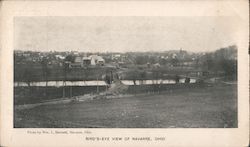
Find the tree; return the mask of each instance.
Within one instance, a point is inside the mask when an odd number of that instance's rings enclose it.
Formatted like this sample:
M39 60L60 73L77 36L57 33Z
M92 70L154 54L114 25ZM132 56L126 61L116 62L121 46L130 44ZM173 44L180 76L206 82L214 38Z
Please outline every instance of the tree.
M237 47L235 46L230 46L228 47L219 49L214 52L205 54L205 55L201 57L203 64L203 69L209 71L211 71L218 74L219 73L223 73L225 77L236 78L237 76Z
M46 86L45 93L44 93L46 97L47 93L48 79L48 77L50 73L48 66L48 59L47 58L43 58L41 62L42 66L42 72L43 78L45 81L46 82Z
M31 68L26 68L23 73L22 78L24 81L25 82L27 83L28 87L30 87L30 83L34 80L33 77L34 79L34 74Z
M171 63L173 66L177 66L179 64L179 60L177 58L173 58L172 60L171 58Z
M167 61L166 59L162 58L159 60L159 63L162 65L166 65Z
M75 56L74 56L70 54L71 55L67 55L65 58L65 61L72 62L74 62L75 58Z
M146 77L146 72L147 71L143 70L139 72L139 77L141 85L142 84L144 84L144 81Z
M63 97L65 97L65 88L67 79L67 75L70 70L69 67L69 62L65 61L63 65L63 78L64 76L63 81Z
M145 64L149 61L148 60L147 56L139 55L140 56L136 56L135 59L135 63L139 65Z
M222 60L220 64L221 64L222 68L223 72L224 70L225 76L227 76L233 78L237 78L237 61L233 60Z

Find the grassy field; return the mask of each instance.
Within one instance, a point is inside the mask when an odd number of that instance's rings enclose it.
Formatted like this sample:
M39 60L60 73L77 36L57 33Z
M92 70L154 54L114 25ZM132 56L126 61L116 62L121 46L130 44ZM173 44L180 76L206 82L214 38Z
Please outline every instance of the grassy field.
M47 100L51 100L56 99L63 98L63 89L65 89L65 97L78 96L89 94L93 94L97 93L97 86L75 86L55 87L51 86L47 87L32 86L30 87L14 87L14 104L16 105L31 104L40 103ZM128 86L128 90L126 92L127 94L131 94L152 93L161 93L159 92L169 91L177 89L182 89L182 90L191 88L195 88L200 87L205 85L203 84L196 83L192 83L186 84L181 83L177 84L164 84L136 85L130 85ZM106 90L106 86L98 86L99 92L103 92Z
M127 98L107 99L95 100L86 102L51 105L36 107L32 109L22 110L15 111L14 127L19 128L33 128L37 127L48 128L89 128L93 127L114 128L224 128L222 127L231 128L237 127L237 85L214 85L200 88L179 89L155 95L139 95Z

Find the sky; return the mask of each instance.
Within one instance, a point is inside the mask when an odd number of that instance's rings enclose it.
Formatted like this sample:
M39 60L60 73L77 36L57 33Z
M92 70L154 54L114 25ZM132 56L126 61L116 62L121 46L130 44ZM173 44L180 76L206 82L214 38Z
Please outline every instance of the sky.
M226 47L232 45L237 45L235 38L237 32L240 28L237 18L224 16L218 17L213 16L201 17L176 17L160 17L150 16L146 17L128 16L104 17L99 16L67 17L49 17L16 17L14 20L14 50L21 50L44 51L68 51L91 52L135 52L179 50L181 48L188 51L195 52L213 51L222 47Z

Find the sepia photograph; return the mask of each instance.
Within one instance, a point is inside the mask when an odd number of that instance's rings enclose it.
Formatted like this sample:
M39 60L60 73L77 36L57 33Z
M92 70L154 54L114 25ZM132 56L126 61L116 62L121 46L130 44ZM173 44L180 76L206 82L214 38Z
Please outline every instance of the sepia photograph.
M153 16L27 16L18 16L13 19L14 44L13 55L13 67L14 77L13 84L14 128L238 128L238 88L237 76L238 46L234 36L238 18L229 16Z

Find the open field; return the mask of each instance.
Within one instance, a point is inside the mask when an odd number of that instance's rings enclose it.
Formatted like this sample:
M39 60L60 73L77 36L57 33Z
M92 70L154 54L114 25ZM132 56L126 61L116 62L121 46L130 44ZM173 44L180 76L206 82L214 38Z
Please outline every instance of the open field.
M15 110L15 114L14 127L19 128L27 127L30 128L83 128L95 127L112 128L224 128L222 127L232 128L237 127L237 85L215 85L198 88L179 89L159 94L141 95L137 95L133 97L112 99L103 99L76 103L49 105L36 107L32 109L22 110Z
M99 89L99 92L103 92L106 90L106 86L72 86L58 87L52 86L46 87L33 86L29 87L14 87L14 101L15 105L31 104L38 103L48 100L58 99L63 98L63 89L65 89L65 98L68 98L72 96L79 96L89 94L93 94L97 93L97 89ZM187 84L180 83L178 84L161 84L139 85L130 85L128 86L128 90L126 92L127 94L131 94L152 93L159 93L173 90L178 89L183 89L196 88L202 86L204 86L204 84L195 83L191 83Z

